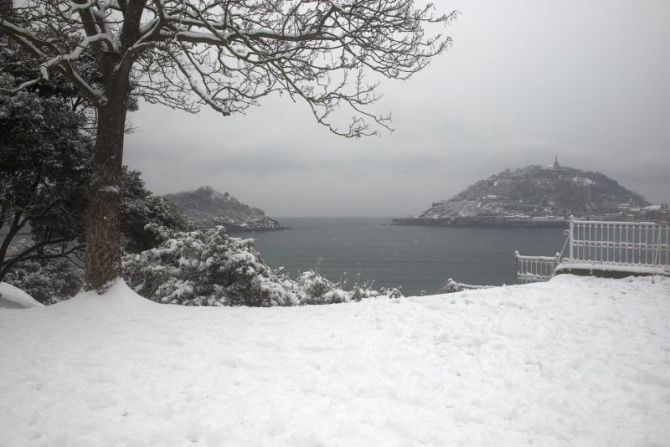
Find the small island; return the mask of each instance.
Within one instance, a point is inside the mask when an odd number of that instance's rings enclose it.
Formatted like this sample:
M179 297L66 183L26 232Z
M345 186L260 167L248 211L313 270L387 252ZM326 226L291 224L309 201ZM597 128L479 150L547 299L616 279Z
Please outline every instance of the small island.
M188 191L165 195L166 199L172 203L199 228L209 228L221 225L225 227L227 231L233 232L273 231L287 229L276 220L267 216L263 210L243 203L227 192L221 193L209 186L205 186L192 191Z
M392 223L398 225L443 226L517 226L540 227L564 227L570 215L583 219L627 221L640 220L662 222L670 222L670 211L667 204L659 205L650 204L643 196L627 189L614 180L600 173L560 166L557 156L552 164L545 166L530 166L512 171L508 169L498 174L477 182L450 199L436 202L418 217L394 218Z

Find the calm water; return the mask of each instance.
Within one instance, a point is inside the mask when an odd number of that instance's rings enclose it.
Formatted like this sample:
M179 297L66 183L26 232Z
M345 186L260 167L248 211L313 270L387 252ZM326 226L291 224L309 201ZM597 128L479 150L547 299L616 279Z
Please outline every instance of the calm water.
M516 283L513 253L518 249L522 254L551 255L561 250L565 237L562 229L520 228L446 228L399 226L388 225L390 218L280 218L280 223L291 228L284 231L238 235L256 239L256 244L268 264L274 267L284 267L293 275L298 272L312 269L335 281L345 276L351 283L358 277L362 281L375 281L375 287L401 287L404 295L417 294L423 290L429 293L437 293L449 277L464 283L496 285Z

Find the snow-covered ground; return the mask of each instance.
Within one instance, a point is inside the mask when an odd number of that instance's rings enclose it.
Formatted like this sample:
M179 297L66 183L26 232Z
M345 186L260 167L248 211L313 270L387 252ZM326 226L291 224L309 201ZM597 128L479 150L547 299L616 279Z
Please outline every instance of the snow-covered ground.
M40 307L44 306L38 302L24 291L8 283L0 282L0 308L19 308Z
M5 446L367 446L666 446L670 441L670 278L609 280L562 275L547 283L397 300L380 299L348 304L286 308L198 308L161 305L140 299L120 283L106 297L86 295L50 307L26 309L0 309L0 445Z

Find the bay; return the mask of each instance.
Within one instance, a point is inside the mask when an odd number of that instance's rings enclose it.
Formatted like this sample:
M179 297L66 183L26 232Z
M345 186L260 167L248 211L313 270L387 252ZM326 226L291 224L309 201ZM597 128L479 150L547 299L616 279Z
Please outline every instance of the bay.
M566 237L561 228L471 228L400 226L390 225L391 219L386 217L374 218L347 217L327 218L284 218L278 219L288 230L268 232L233 234L232 236L253 238L265 261L272 267L282 267L294 277L301 271L315 270L331 280L346 280L350 286L355 282L374 282L374 287L400 287L405 295L438 293L449 277L468 284L492 285L517 284L514 250L530 255L553 255L561 250Z

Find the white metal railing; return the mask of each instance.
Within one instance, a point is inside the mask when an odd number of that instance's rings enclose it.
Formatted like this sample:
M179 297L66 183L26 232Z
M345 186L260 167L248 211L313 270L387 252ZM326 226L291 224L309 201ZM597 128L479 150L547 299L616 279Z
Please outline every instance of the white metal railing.
M649 222L584 221L575 219L571 217L569 222L568 239L569 252L566 258L562 259L560 268L580 268L575 266L588 265L592 268L622 270L645 273L670 273L670 224L660 224Z
M558 271L573 270L598 270L615 272L670 275L670 224L660 224L652 222L631 222L575 220L571 215L569 222L569 229L565 231L567 237L562 251L553 257L541 256L525 256L515 252L518 280L522 283L546 281Z
M517 278L521 283L525 283L546 281L552 277L560 260L560 254L558 253L554 257L542 256L534 256L520 255L518 251L515 251L515 262L517 269Z

